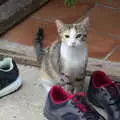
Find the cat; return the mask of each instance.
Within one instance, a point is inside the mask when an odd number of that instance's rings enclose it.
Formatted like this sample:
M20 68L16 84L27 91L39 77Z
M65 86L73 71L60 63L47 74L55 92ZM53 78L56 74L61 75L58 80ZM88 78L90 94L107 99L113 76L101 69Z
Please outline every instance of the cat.
M43 49L42 44L42 40L44 39L43 30L41 29L37 32L35 42L34 40L34 45L38 60L38 61L40 64L41 74L40 74L42 79L50 81L61 86L67 91L71 93L75 93L83 90L84 86L84 82L86 70L88 59L88 55L87 46L86 42L88 29L89 23L89 17L87 17L82 20L82 21L78 23L68 24L63 23L61 20L56 20L55 22L57 27L59 39L55 41L52 44L52 45L45 49Z

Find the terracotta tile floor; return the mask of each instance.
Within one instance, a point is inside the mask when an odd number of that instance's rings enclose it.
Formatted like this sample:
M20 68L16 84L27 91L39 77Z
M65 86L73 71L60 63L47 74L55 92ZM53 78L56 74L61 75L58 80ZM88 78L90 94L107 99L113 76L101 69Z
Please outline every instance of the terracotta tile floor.
M69 19L69 17L74 16L74 20L78 18L81 14L82 13L88 9L88 4L84 3L80 3L78 4L74 7L70 8L65 6L63 0L58 0L60 1L56 0L51 0L45 7L41 8L42 9L34 14L33 13L33 17L35 17L39 18L52 20L57 19L61 19L68 18L68 20L65 22L69 22L69 20L71 21L71 19Z
M54 20L59 18L60 19L64 21L64 22L71 23L79 18L83 13L87 11L90 5L86 3L79 3L76 7L70 8L64 6L64 4L63 0L57 1L59 0L51 0L47 5L43 7L24 21L20 24L15 27L2 37L4 38L2 39L8 39L6 40L17 42L28 45L33 45L33 42L35 35L36 32L39 27L43 27L45 32L45 43L43 44L47 45L56 39L57 35L56 29L55 25Z
M120 62L120 44L119 47L118 46L116 50L108 59L108 60L113 61L115 61Z
M102 0L99 2L110 7L113 7L118 9L119 7L120 9L120 0L113 0L110 2L106 0Z
M89 56L92 57L94 56L96 58L103 58L119 43L117 41L113 39L108 36L98 34L97 32L91 29L90 29L88 33L88 40L87 38L88 46Z
M108 8L106 8L101 6L97 6L93 9L92 10L90 14L92 26L91 27L98 31L105 33L108 33L113 35L113 36L117 35L115 36L120 36L120 10L118 11L119 10L115 10Z
M63 0L51 0L47 5L43 7L39 10L31 15L30 17L23 21L23 22L12 29L7 33L3 36L2 35L1 39L5 39L7 40L16 42L27 45L33 45L35 34L38 28L40 27L44 28L45 35L44 42L44 46L47 46L51 44L57 37L57 32L56 27L54 21L56 19L60 19L64 21L66 23L71 23L76 20L80 18L80 16L84 14L90 7L90 4L86 3L80 3L75 6L77 7L69 8L65 7L63 3ZM115 0L115 2L106 7L104 5L108 5L104 0L102 5L97 5L91 10L89 14L91 19L91 26L89 30L87 42L88 42L88 46L89 56L94 58L103 59L108 55L110 54L111 55L107 58L108 60L120 62L120 54L119 56L120 51L120 47L118 47L116 47L120 45L120 0ZM111 6L113 7L115 8L111 8Z

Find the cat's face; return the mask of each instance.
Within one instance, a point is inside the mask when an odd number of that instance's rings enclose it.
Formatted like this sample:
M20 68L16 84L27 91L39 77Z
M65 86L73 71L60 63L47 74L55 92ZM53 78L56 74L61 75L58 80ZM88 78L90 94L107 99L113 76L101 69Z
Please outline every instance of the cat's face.
M65 24L61 21L60 20L56 20L56 23L58 31L60 38L64 44L65 43L67 46L74 47L79 46L84 44L86 41L87 34L87 30L89 22L89 18L88 17L86 18L79 23L75 24Z

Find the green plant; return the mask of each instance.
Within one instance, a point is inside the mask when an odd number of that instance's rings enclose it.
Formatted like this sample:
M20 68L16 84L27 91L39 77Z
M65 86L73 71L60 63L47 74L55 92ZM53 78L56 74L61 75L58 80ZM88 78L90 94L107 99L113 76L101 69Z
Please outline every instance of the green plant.
M64 4L69 7L74 6L77 2L77 0L64 0Z
M64 4L68 6L69 7L70 7L76 4L77 2L77 0L64 0Z
M77 3L78 0L64 0L64 3L66 6L71 7L71 6L74 6ZM97 3L100 2L100 0L95 0ZM112 2L112 0L105 0L109 2ZM88 1L88 0L81 0L81 1ZM79 0L80 1L80 0Z

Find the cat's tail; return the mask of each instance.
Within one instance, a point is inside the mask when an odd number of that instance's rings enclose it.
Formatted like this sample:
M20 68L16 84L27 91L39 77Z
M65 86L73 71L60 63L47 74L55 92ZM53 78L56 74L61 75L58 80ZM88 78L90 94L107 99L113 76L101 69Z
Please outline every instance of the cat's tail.
M36 34L34 42L34 46L38 60L39 59L40 61L42 57L45 53L44 49L43 48L43 42L42 42L44 39L44 32L42 28L39 28Z

